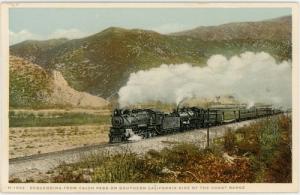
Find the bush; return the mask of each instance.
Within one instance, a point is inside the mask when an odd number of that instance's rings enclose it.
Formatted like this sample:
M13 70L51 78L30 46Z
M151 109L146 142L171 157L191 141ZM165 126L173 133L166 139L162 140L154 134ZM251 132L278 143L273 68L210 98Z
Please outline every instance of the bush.
M227 130L224 136L224 148L225 150L230 152L234 151L236 144L236 137L234 133L233 133L231 129L227 129Z
M226 182L250 182L254 179L249 160L245 159L238 159L234 160L233 164L227 162L222 157L213 153L209 150L201 150L194 145L181 143L169 149L166 148L159 152L154 150L149 151L142 157L128 151L122 153L111 155L108 154L94 155L85 158L79 163L68 165L62 165L58 170L54 171L54 176L52 176L52 182L80 182L123 183L148 182L152 183L161 182Z
M279 144L281 145L279 151L276 152L273 157L270 163L268 164L267 169L266 178L266 182L284 183L288 183L292 182L292 154L290 149L287 144Z
M95 173L93 177L93 181L103 183L109 182L110 183L120 183L135 182L136 180L137 174L137 170L143 165L140 162L139 158L137 158L136 154L131 153L125 154L120 154L113 156L107 158L101 166L95 168Z
M274 155L272 157L268 162L267 166L266 181L269 182L288 183L292 182L292 146L291 148L292 140L291 136L292 134L292 129L291 120L288 116L281 115L278 119L278 124L280 133L279 140L277 145L277 149L274 151Z
M262 123L264 123L262 127L259 131L259 138L260 152L258 157L260 160L261 161L266 163L271 159L274 154L275 150L279 149L277 147L279 142L280 136L280 131L278 123L279 123L278 119L274 118L276 119L272 119L266 120Z
M241 135L242 139L237 142L237 146L239 151L239 156L246 153L250 154L250 158L252 163L253 168L256 173L256 182L291 182L291 121L289 117L283 115L279 115L281 116L269 118L248 127L242 128L236 132Z
M161 151L160 154L166 165L167 165L173 168L173 167L180 166L185 166L187 163L196 161L197 157L199 154L200 153L199 148L191 144L181 143L174 146L174 147L170 149L166 148Z

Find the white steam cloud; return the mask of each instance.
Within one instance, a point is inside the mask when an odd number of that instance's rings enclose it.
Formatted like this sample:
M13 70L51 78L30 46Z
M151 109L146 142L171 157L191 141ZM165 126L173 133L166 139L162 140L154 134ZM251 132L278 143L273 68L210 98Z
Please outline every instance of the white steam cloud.
M127 84L119 90L119 103L121 107L133 104L151 101L160 101L166 103L178 103L185 98L212 98L217 96L232 95L240 101L250 104L255 102L272 104L277 106L290 107L291 103L292 70L290 62L284 61L280 63L276 63L275 59L267 53L263 52L259 53L246 52L238 56L234 56L228 59L222 55L214 55L209 58L205 67L198 67L187 64L168 65L164 64L157 68L153 68L145 71L140 71L131 74Z

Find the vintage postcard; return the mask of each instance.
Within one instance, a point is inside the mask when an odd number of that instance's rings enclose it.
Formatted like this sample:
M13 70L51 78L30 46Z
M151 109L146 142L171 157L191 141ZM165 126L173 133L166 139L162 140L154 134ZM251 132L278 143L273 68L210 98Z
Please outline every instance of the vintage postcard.
M298 19L299 7L297 3L2 3L1 10L1 109L1 190L6 192L201 192L298 192L298 128L299 108Z

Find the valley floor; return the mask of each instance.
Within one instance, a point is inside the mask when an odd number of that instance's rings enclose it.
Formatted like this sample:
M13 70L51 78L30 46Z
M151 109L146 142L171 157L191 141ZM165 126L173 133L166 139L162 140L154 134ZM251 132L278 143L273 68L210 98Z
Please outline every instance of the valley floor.
M79 108L75 109L44 109L40 110L26 109L11 109L9 115L9 122L10 126L9 131L9 158L13 158L46 153L92 145L106 143L108 142L108 134L110 123L110 116L111 112L110 110L90 109L82 109Z

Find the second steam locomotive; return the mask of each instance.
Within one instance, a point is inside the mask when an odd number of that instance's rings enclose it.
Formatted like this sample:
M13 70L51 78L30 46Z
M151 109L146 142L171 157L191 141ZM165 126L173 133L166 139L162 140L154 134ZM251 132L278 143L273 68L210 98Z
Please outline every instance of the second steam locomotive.
M224 123L235 122L269 116L281 113L281 111L270 107L254 107L249 109L245 108L233 109L217 109L215 108L207 109L195 107L183 107L170 113L166 113L159 111L155 111L151 109L115 109L112 115L112 120L111 118L112 126L109 135L109 143L125 142L135 135L139 136L143 138L147 138L159 135L170 134L176 132L194 129L220 125Z

